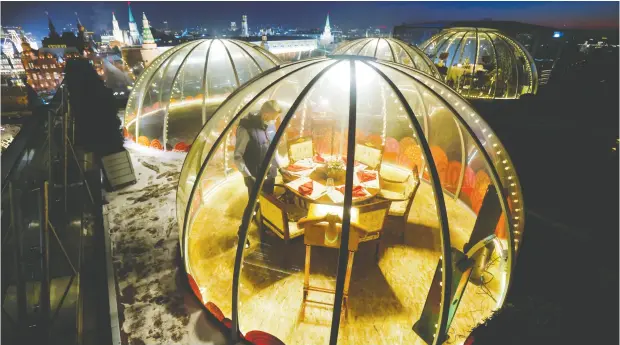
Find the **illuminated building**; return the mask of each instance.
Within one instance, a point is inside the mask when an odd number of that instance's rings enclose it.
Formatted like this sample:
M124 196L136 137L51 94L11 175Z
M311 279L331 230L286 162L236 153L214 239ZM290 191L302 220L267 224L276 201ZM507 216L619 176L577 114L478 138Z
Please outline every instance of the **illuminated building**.
M44 47L37 50L32 49L28 43L24 42L22 44L23 51L22 54L22 63L26 72L28 84L37 92L42 93L50 93L54 91L63 79L63 73L66 59L75 58L81 56L76 47L61 47L64 54L60 56L54 51L49 48Z
M113 31L112 35L114 36L114 40L118 42L119 44L123 45L125 42L124 34L122 30L120 28L117 20L115 16L114 12L112 12L112 17Z
M138 28L137 24L134 19L130 5L129 1L128 3L129 23L129 31L128 35L129 39L128 45L141 45L142 41Z
M241 37L249 37L248 24L247 19L247 15L243 15L242 17L241 28Z
M331 32L330 22L329 18L329 14L328 12L325 25L324 30L320 37L320 41L321 45L326 46L331 44L334 42L334 38Z
M142 19L143 27L143 40L141 52L142 58L144 62L145 66L147 66L161 53L157 49L157 45L155 41L151 32L149 22L144 12L143 13L143 21Z
M22 37L31 45L32 49L38 49L38 45L30 33L26 33L19 27L2 27L0 38L2 41L2 51L8 56L13 58L16 54L14 53L22 53Z

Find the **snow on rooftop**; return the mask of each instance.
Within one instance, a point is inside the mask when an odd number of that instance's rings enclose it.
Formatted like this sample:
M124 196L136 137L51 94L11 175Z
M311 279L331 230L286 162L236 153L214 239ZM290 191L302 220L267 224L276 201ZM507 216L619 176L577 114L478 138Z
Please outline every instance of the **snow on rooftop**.
M208 321L196 298L190 293L183 272L178 251L178 234L175 207L176 188L185 153L165 152L142 147L134 143L126 143L126 148L130 152L138 183L105 195L109 203L106 208L111 242L111 250L117 289L121 337L125 344L225 344L224 336Z

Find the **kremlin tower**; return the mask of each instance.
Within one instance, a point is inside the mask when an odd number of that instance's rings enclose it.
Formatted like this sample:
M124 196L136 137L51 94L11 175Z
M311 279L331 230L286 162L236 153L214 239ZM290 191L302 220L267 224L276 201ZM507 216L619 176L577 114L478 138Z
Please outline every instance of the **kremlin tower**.
M113 32L114 40L120 42L118 43L123 43L125 42L123 32L120 28L117 20L115 16L114 12L112 12L113 20L112 25L113 23Z
M158 49L151 32L149 23L147 17L143 11L143 20L142 18L143 29L142 34L143 38L143 42L142 47L140 51L142 56L142 60L144 61L144 65L147 66L159 55Z
M331 34L331 30L329 17L329 13L328 13L324 30L320 37L320 41L321 45L325 46L333 43L334 41L333 35Z
M138 28L133 16L130 5L130 2L128 2L129 24L129 38L130 42L125 42L126 44L131 45L140 45L142 42Z

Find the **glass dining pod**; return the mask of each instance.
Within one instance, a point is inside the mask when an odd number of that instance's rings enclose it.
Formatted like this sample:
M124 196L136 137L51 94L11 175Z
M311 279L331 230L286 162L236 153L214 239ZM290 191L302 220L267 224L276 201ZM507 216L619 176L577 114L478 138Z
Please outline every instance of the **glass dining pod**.
M187 151L199 131L216 109L229 94L254 77L280 63L277 57L260 47L243 41L225 39L204 39L190 42L176 46L164 52L147 67L137 80L129 97L125 112L124 125L124 134L127 138L145 146L163 150Z
M538 86L538 75L534 61L526 49L516 40L494 29L478 28L452 28L443 30L420 45L425 54L429 56L441 74L446 83L466 98L499 99L515 99L525 94L536 94Z
M341 55L288 63L268 71L234 93L217 111L196 137L183 165L177 193L177 214L183 263L192 291L212 317L231 338L254 344L416 344L463 343L470 331L504 303L524 228L523 202L518 177L507 153L499 139L468 102L442 82L407 66L371 58Z
M344 43L333 52L333 55L352 55L372 57L382 60L399 63L419 70L434 77L439 78L440 74L431 60L418 48L398 39L390 38L363 38Z

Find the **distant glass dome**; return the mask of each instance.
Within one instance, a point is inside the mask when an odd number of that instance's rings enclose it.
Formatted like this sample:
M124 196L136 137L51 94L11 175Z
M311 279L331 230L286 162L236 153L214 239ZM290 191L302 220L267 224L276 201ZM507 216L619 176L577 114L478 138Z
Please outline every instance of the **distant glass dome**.
M473 328L503 304L510 281L524 226L523 200L517 174L501 141L467 101L440 81L405 65L368 58L341 55L333 57L305 60L278 66L256 78L225 101L201 130L187 156L181 172L177 193L177 216L183 264L194 294L211 316L229 330L231 338L245 337L248 342L291 345L426 344L440 344L448 337L458 345ZM274 109L268 101L276 101L283 112L274 122L269 121L271 110L259 117L262 108ZM332 307L335 299L345 314L342 320Z
M440 78L440 74L432 62L419 48L397 39L389 38L363 38L344 43L331 54L336 55L352 55L373 57L382 60L399 63L417 69L434 77Z
M125 112L124 131L125 136L144 146L165 150L187 151L201 127L206 123L223 100L235 90L252 78L280 63L279 59L261 47L242 41L227 39L205 39L188 42L167 50L152 62L139 77L129 97Z
M478 28L451 28L442 31L420 45L421 49L431 58L447 84L466 98L514 99L526 94L536 94L538 86L538 76L534 61L525 48L516 40L509 37L494 29Z

